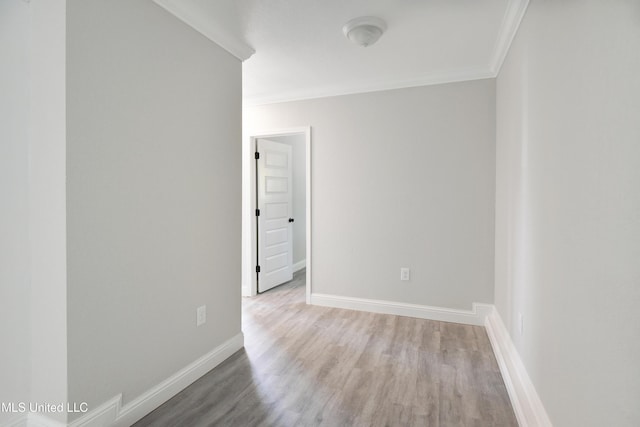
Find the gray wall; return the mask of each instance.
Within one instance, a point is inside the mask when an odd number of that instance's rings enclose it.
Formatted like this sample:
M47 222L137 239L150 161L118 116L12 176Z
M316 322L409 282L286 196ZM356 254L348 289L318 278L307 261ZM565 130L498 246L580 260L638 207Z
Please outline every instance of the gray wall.
M2 0L0 4L0 56L2 63L0 70L0 154L0 198L2 202L0 209L0 334L2 341L0 358L0 402L13 402L28 401L29 393L31 359L30 355L29 262L28 229L28 167L29 83L28 79L29 67L28 49L30 16L28 3ZM0 411L0 425L11 419L11 414Z
M254 129L275 129L312 125L312 198L313 292L456 308L469 309L472 302L493 303L495 152L495 80L477 81L336 97L252 107L246 110L247 127ZM399 269L405 266L412 268L411 282L399 281Z
M37 402L66 402L68 398L67 353L67 282L66 197L66 0L33 0L28 3L31 9L30 64L29 186L30 298L31 330L31 371L30 400ZM61 422L66 422L67 414L55 412L43 415Z
M551 419L555 426L640 426L640 311L640 110L640 8L637 2L623 1L532 1L497 82L496 304ZM518 312L524 316L523 334L518 333Z
M91 408L122 392L125 404L240 332L241 62L148 0L69 0L68 5L68 269L69 367L69 400L87 401ZM196 307L207 304L207 323L196 329Z
M304 134L298 134L292 135L267 138L270 140L286 144L292 146L292 177L293 183L292 190L293 192L292 197L293 203L292 210L292 214L295 221L293 224L293 264L306 260L306 143Z

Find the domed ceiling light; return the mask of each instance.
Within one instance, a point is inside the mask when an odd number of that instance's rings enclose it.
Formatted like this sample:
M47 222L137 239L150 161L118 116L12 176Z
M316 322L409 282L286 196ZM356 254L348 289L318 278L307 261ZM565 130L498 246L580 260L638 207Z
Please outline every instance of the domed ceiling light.
M375 17L360 17L351 20L346 23L343 28L343 32L348 39L359 46L366 47L375 43L381 36L387 28L386 24L382 19Z

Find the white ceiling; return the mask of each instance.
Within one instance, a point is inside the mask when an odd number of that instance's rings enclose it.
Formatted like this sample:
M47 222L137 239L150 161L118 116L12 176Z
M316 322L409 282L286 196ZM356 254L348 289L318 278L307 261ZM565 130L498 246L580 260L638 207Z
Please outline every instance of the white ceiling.
M527 0L231 0L154 0L159 4L244 61L243 66L243 89L245 102L254 104L343 94L491 77L496 75L527 6ZM388 30L375 45L363 49L351 43L342 34L342 26L353 17L374 15L386 21Z

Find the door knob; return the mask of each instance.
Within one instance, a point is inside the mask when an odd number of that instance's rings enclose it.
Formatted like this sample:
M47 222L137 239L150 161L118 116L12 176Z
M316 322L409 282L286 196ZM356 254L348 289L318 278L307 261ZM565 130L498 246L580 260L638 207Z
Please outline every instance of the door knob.
M289 218L288 221L289 223L293 223L294 221L294 219L293 218Z

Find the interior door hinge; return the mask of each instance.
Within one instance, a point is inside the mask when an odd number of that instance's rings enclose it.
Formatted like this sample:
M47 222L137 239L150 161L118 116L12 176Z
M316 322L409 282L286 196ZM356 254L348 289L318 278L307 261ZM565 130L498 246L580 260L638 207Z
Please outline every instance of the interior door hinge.
M257 266L256 267L256 273L260 273L260 269L261 270L259 265Z
M255 216L260 216L260 209L256 209L255 212Z
M255 152L254 157L256 160L260 158L260 154L259 152Z

